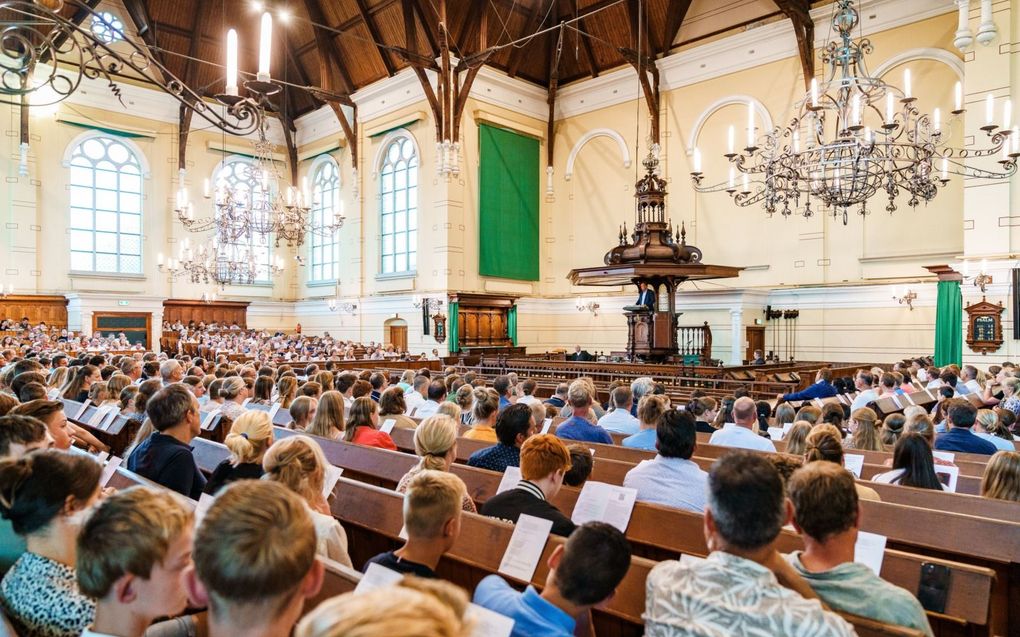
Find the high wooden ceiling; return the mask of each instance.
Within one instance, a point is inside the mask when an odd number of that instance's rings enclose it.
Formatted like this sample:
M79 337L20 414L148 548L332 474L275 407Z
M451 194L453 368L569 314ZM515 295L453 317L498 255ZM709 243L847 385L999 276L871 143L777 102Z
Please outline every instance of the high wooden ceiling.
M122 16L129 35L136 35L159 55L168 69L191 86L211 95L222 91L225 32L234 27L240 36L240 71L254 74L257 61L259 11L268 9L275 15L272 70L274 77L295 85L323 87L342 97L408 67L408 60L434 66L443 35L442 0L156 0L86 0L100 11L107 6ZM553 77L561 86L626 64L625 52L637 51L638 41L647 57L658 58L692 41L679 36L688 13L706 15L726 9L724 24L714 31L699 30L694 40L776 16L810 21L806 14L813 0L445 0L449 45L453 55L464 60L497 46L486 58L486 64L542 86L549 86ZM275 99L277 108L291 120L323 104L307 91L291 88ZM564 21L572 26L555 28Z

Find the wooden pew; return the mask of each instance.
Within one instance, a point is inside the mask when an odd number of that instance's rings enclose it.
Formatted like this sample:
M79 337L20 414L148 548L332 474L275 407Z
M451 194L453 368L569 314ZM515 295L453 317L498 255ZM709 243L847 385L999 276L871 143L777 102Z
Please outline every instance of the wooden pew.
M708 553L702 534L703 520L702 515L640 503L635 506L627 535L635 547L636 554L655 559L674 559L683 553L702 556ZM954 621L983 626L988 622L991 590L994 574L990 569L969 566L967 560L943 561L952 571L951 586L961 586L960 591L950 594L954 601L947 606L946 615L953 617ZM363 462L357 464L357 475L364 476L367 470L375 475L368 482L390 488L400 479L388 465L394 460L394 452L350 445L356 449L347 449L341 461L350 463L354 455L364 455ZM885 579L916 592L922 564L933 558L923 558L913 552L887 552L882 573ZM464 480L473 499L481 504L494 494L502 475L497 473L456 465L451 470ZM227 455L225 449L202 442L196 445L196 457L204 470L209 470ZM573 510L579 490L565 488L551 501L568 516ZM784 531L781 540L782 551L803 549L801 539L792 532ZM350 444L320 440L328 459L339 466L345 466L335 460L338 448ZM904 533L903 529L893 529L892 539ZM365 466L370 462L383 463L371 470ZM347 466L344 476L352 477ZM883 530L865 528L879 533ZM862 511L865 506L874 503L862 503Z
M88 423L96 415L98 408L91 404L85 403L86 407L82 410L83 403L67 399L57 399L64 405L64 412L69 421L87 430L103 443L110 447L111 455L121 455L130 444L141 423L129 417L118 414L111 419L106 419L94 426Z

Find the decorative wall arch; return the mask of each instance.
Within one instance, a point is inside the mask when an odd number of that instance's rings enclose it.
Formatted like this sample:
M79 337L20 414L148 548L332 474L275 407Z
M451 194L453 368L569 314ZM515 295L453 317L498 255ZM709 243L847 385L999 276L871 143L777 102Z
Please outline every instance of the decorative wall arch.
M717 111L729 105L738 105L746 107L749 101L755 105L755 111L761 121L764 131L771 131L774 127L773 121L770 112L759 100L747 95L732 95L717 100L704 109L695 121L689 137L690 142L687 148L687 155L692 156L697 145L701 130L712 115Z
M942 63L954 71L958 79L962 82L964 78L964 65L961 59L948 50L934 47L923 47L904 51L885 60L872 73L873 77L882 78L888 71L897 66L908 62L920 60L928 60Z
M69 168L74 150L81 144L89 139L102 137L105 138L113 138L128 147L136 156L140 164L143 179L151 179L151 173L148 159L145 153L135 141L128 137L109 132L97 130L87 130L78 135L71 140L66 147L63 155L62 162L63 167Z
M574 164L579 153L586 144L596 138L601 137L606 137L615 141L620 150L623 160L623 167L628 169L631 165L631 158L627 144L622 136L617 131L607 128L599 128L593 129L584 134L575 144L571 150L568 157L564 179L569 181L572 176Z

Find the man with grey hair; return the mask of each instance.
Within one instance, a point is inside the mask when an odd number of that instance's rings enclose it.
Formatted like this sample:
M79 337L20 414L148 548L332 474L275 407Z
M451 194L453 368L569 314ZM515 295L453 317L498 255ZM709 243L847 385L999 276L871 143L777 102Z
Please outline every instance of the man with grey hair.
M707 559L682 564L678 561L661 561L648 575L646 586L645 630L648 637L700 636L723 634L751 634L778 637L848 637L856 634L851 626L836 614L826 611L809 585L778 552L775 545L781 529L792 517L792 507L785 497L782 479L770 459L759 454L736 452L722 457L712 465L708 478L708 501L705 513L704 533L710 554Z
M165 487L198 501L207 482L197 466L189 443L200 434L201 419L198 402L193 393L182 384L178 383L163 388L147 402L146 413L155 430L150 436L138 444L127 460L128 469Z
M708 443L712 445L749 449L762 451L775 452L776 448L771 440L758 435L753 429L757 422L757 411L755 402L747 396L736 399L732 409L733 423L725 423L723 428L714 432Z
M652 393L654 389L655 383L654 379L650 377L640 377L631 382L632 402L631 415L637 417L637 407L640 402L641 398Z
M556 436L564 439L606 444L613 444L613 439L607 431L587 419L593 400L588 384L580 380L572 383L568 391L568 398L573 414L570 418L559 425L556 430Z
M184 368L178 360L174 359L168 359L160 365L159 370L162 381L164 387L175 383L179 383L184 377Z

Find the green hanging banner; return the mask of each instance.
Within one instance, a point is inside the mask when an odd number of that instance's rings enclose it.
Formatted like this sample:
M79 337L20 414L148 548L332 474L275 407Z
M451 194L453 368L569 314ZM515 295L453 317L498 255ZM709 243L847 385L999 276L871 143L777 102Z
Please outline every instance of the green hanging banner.
M448 315L447 336L449 340L449 352L452 354L459 351L459 318L458 314L459 308L459 303L450 301L448 305Z
M508 314L507 329L508 327L508 336L515 347L518 345L517 332L517 306L515 305L509 309Z
M963 341L962 328L962 297L959 281L939 281L937 291L937 308L935 338L935 353L934 362L937 367L941 367L951 364L962 365L962 345Z

